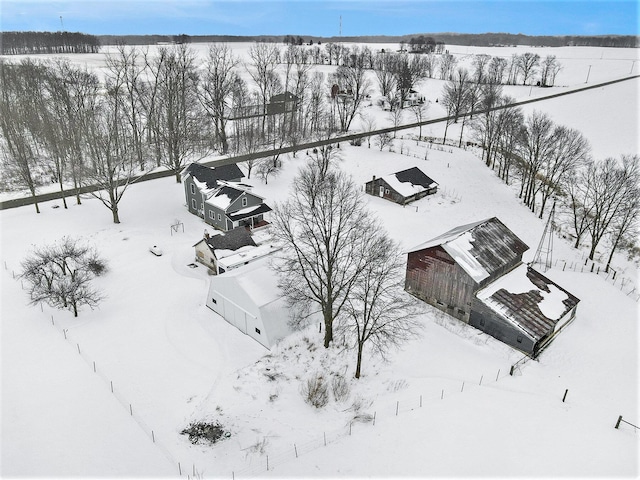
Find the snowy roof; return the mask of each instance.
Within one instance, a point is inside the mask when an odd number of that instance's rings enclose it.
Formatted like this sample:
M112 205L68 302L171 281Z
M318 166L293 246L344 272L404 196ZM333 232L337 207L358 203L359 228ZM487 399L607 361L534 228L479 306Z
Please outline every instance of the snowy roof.
M264 245L249 247L244 247L234 252L231 252L227 255L222 256L218 263L218 265L227 271L234 268L254 261L270 254L280 249L271 244L264 244Z
M270 258L260 258L241 268L231 270L219 275L216 281L233 281L244 290L244 291L259 308L281 298L282 294L277 285L277 277L275 272L270 266Z
M229 219L233 221L237 221L254 216L268 212L272 210L269 206L263 203L259 205L248 207L232 212L228 214Z
M405 197L409 197L438 186L438 184L417 167L414 167L381 177L393 190Z
M551 331L562 317L577 305L579 299L535 270L523 264L498 279L476 293L476 297L492 310L522 330L537 341Z
M182 172L182 178L184 179L191 176L201 190L211 189L217 187L220 180L229 181L239 179L245 176L236 164L224 165L209 167L196 163L190 163ZM201 185L206 187L201 189Z
M208 238L203 239L212 251L224 250L235 251L246 246L256 246L256 245L249 231L244 227L238 227L226 232L212 235Z
M440 246L478 283L487 278L500 269L516 260L520 260L522 255L529 247L504 225L497 217L456 227L441 235L419 245L407 251L409 253Z
M216 207L222 210L226 210L230 204L242 195L246 191L229 186L225 185L211 192L210 196L207 198L206 202L211 205Z

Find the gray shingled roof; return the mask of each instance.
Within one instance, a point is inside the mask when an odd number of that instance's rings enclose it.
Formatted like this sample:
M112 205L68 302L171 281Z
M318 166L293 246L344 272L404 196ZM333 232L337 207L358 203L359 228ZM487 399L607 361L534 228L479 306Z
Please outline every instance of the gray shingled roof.
M414 185L419 185L427 189L431 188L434 183L438 184L429 177L421 170L417 167L413 167L408 169L394 173L399 182L408 182Z
M532 268L523 265L495 282L498 286L490 285L477 293L477 298L506 319L526 332L537 341L553 330L555 326L563 316L577 305L579 299L560 286ZM551 311L540 309L546 297L551 298L555 295L561 295L562 301L555 300L556 304ZM531 286L524 291L518 291L518 286L522 285L525 273Z
M209 167L196 163L191 163L183 172L183 177L187 175L191 175L201 183L206 183L208 188L216 188L219 180L229 181L231 180L243 178L245 176L236 164L224 165L213 167Z
M208 246L213 250L221 249L234 251L245 246L256 246L256 245L249 231L244 227L237 227L237 228L221 234L211 236L207 239L205 239Z

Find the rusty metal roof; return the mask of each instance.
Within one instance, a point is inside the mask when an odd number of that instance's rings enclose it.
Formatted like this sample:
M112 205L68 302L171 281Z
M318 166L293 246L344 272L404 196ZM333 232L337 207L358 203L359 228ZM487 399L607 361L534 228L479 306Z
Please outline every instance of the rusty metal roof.
M536 341L553 331L554 327L563 316L577 305L579 299L537 271L526 265L522 265L510 272L476 293L476 297L486 305L505 319L526 333Z
M475 281L479 282L500 271L505 267L521 259L522 254L530 248L496 217L485 220L457 227L408 251L409 253L437 246L441 246Z

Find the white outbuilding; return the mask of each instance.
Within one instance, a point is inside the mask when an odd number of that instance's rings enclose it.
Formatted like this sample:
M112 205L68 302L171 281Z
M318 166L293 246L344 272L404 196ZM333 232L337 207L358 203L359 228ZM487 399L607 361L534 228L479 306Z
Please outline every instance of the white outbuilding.
M229 271L223 274L211 277L210 284L206 305L241 331L269 349L281 339L290 334L289 317L286 303L277 286L277 279L275 273L269 266L270 258L263 258L241 268Z

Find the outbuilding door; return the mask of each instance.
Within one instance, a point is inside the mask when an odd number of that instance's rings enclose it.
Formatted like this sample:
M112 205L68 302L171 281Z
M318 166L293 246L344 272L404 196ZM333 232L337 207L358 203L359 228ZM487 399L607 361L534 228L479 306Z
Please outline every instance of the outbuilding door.
M384 185L380 185L379 188L379 195L380 197L384 197Z

